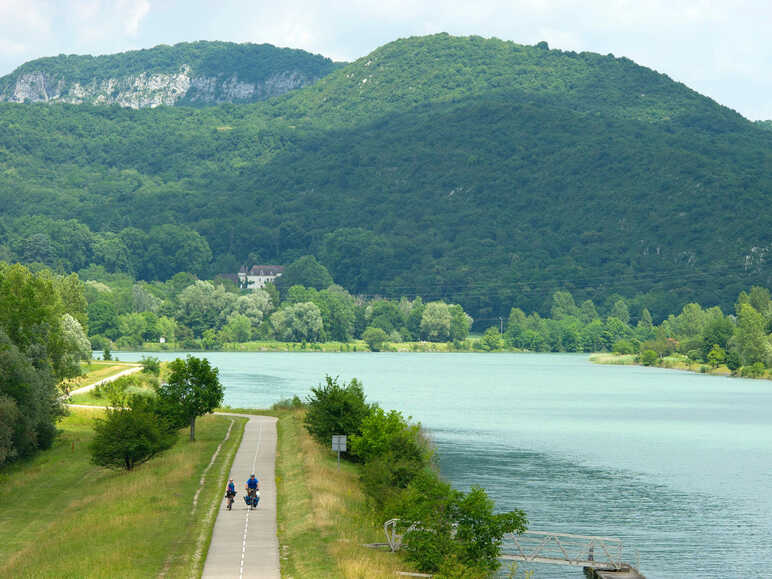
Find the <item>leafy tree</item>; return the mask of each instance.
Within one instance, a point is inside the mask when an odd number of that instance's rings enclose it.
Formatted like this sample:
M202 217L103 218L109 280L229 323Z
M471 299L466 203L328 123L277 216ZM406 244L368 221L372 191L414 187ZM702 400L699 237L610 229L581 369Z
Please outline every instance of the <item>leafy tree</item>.
M325 379L325 383L311 389L311 393L306 399L307 412L304 421L305 427L312 436L323 445L329 445L332 435L351 435L360 434L363 421L371 412L371 407L366 402L362 384L357 379L353 379L348 383L339 384L338 378L333 378L328 375Z
M184 360L178 358L169 363L170 374L167 383L161 386L158 393L160 407L181 424L190 424L190 439L195 441L195 422L197 417L213 411L222 401L224 393L220 382L218 369L211 367L208 360L189 356Z
M143 372L149 374L156 376L159 376L161 367L159 358L151 356L143 356L140 361L143 367Z
M5 427L3 436L6 440L2 452L5 461L26 457L41 449L49 448L54 441L56 421L65 413L49 366L43 360L27 357L10 339L0 326L0 401L2 405L1 413Z
M726 361L726 351L716 343L712 348L708 354L706 358L713 368L717 367Z
M252 325L250 320L247 316L237 313L232 313L228 318L227 322L223 328L222 335L225 341L234 342L245 342L250 339L252 331Z
M426 305L423 313L420 326L422 335L427 340L436 342L443 341L447 341L449 336L452 317L448 305L443 302L431 302Z
M626 325L630 322L630 316L628 307L626 302L622 299L615 301L610 313L609 316L617 319L621 321Z
M466 339L469 334L473 321L471 317L463 311L463 309L460 305L454 304L449 306L449 310L451 315L451 320L449 332L449 339L454 342L458 343Z
M272 314L270 319L278 337L284 341L316 341L320 339L323 331L323 323L320 311L316 304L309 302L305 302L287 306Z
M659 358L657 352L651 349L646 349L641 352L640 357L640 362L645 366L649 366L656 365Z
M366 342L371 351L381 351L385 342L388 340L388 336L384 330L378 327L371 327L373 326L367 328L362 335L362 339Z
M713 347L717 346L723 350L726 350L735 330L735 324L728 318L722 315L714 317L707 322L702 332L702 354L706 360Z
M314 256L310 255L306 255L299 258L284 268L284 272L280 277L276 279L275 284L281 293L285 292L291 287L295 285L299 285L319 290L324 289L333 284L333 279L328 270L316 260Z
M105 418L95 418L94 425L95 436L90 445L93 463L110 468L124 468L130 471L136 466L147 461L160 452L171 447L176 440L176 433L168 431L163 428L154 414L143 409L120 408L106 410Z
M575 303L574 298L570 292L564 291L558 291L553 294L552 301L551 316L555 320L560 320L569 317L577 317L580 312Z
M492 326L487 329L480 340L480 344L483 350L488 351L494 351L500 349L502 344L501 336L498 328Z
M470 577L486 577L498 568L503 534L508 533L520 533L526 529L527 519L524 513L518 510L493 514L493 503L482 488L473 487L469 493L454 490L447 484L425 472L420 474L410 483L397 508L402 520L420 522L420 526L405 535L407 555L416 565L420 571L447 575L459 574Z
M738 310L737 328L735 335L736 345L744 366L753 364L757 362L766 363L769 345L765 331L765 321L763 316L748 303L741 303Z
M62 366L64 374L69 377L77 376L81 374L80 361L90 359L92 350L91 344L79 322L67 312L62 316L61 325L62 338L64 343L64 353L62 359Z
M232 311L238 299L237 295L226 292L223 285L215 285L207 281L197 281L186 288L179 294L176 320L192 329L196 337L200 337L206 329L212 329L219 330L226 321L228 313Z

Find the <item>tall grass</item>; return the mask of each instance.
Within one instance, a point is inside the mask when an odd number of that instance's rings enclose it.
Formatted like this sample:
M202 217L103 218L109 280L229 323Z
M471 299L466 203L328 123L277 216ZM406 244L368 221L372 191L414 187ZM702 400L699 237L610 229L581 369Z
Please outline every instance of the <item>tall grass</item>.
M93 436L92 419L100 410L76 410L61 423L62 432L52 449L0 472L0 577L112 577L187 576L198 575L214 521L211 510L219 504L222 482L241 438L244 420L238 420L209 472L195 510L191 507L202 474L229 428L231 418L208 416L200 419L195 443L182 436L173 448L130 472L106 470L91 464L87 445Z
M409 570L409 566L398 555L366 548L362 544L386 541L382 529L383 521L375 520L360 488L356 466L343 463L338 471L335 455L315 442L303 427L303 410L277 411L279 434L277 461L279 539L281 547L282 575L294 577L336 577L353 578L394 577L396 570Z

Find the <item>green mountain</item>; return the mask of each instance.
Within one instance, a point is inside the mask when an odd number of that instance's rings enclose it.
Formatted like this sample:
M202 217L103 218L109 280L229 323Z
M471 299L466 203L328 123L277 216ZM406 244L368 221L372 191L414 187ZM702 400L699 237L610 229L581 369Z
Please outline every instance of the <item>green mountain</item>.
M0 101L17 102L61 102L77 104L117 104L134 108L151 107L161 105L185 105L200 106L230 102L253 102L273 97L311 84L341 66L324 57L293 49L279 48L266 44L258 45L200 41L102 56L62 55L34 60L26 63L7 76L0 78Z
M297 91L259 103L190 109L178 106L143 110L85 106L0 105L0 254L77 270L94 263L149 279L165 279L181 269L202 275L234 271L252 255L267 263L285 263L311 252L352 292L450 299L483 321L507 313L512 305L545 311L553 290L570 289L578 299L641 294L634 303L661 317L691 300L727 307L750 284L772 285L769 253L772 248L772 132L660 74L625 59L479 38L440 35L395 41Z

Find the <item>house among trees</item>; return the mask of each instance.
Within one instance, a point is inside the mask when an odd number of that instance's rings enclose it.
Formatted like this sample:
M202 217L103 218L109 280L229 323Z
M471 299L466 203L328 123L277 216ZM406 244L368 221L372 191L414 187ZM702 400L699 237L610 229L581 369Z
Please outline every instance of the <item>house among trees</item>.
M247 269L244 265L240 270L238 274L238 278L239 288L246 289L256 290L262 288L268 283L273 283L276 278L282 275L283 271L283 266L275 265L254 265L251 269Z

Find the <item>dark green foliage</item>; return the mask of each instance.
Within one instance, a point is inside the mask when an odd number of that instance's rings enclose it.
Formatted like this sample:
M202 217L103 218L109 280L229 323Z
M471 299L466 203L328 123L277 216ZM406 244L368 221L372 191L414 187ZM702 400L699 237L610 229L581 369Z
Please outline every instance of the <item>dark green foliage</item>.
M405 534L408 556L416 565L420 571L444 574L462 568L466 572L457 576L474 577L486 577L497 569L502 537L506 533L515 533L525 531L527 523L526 514L519 510L497 514L493 514L493 503L482 489L475 487L468 494L455 490L440 480L432 473L425 471L412 481L400 498L398 509L404 521L421 523L416 529Z
M55 423L64 413L57 384L58 380L76 375L83 344L71 341L73 328L85 340L79 324L86 319L82 288L77 276L61 277L43 269L36 273L18 264L10 266L0 261L0 424L0 465L13 460L29 456L39 449L50 448L56 433Z
M160 387L158 393L158 405L162 413L179 426L190 424L190 439L195 441L195 422L196 418L212 411L221 404L224 394L223 388L219 380L219 369L211 367L208 360L194 357L189 355L185 360L178 358L169 363L170 374L167 382Z
M330 444L332 435L352 435L361 433L362 421L370 414L370 407L366 402L361 382L354 378L347 384L339 384L338 379L327 375L324 383L312 388L311 393L306 400L307 411L304 422L307 430L317 441L326 446Z
M438 35L396 41L302 89L264 103L201 109L167 108L140 111L92 106L0 105L0 247L18 259L31 259L67 270L97 264L109 272L128 272L147 280L165 279L179 270L210 277L256 253L268 263L290 264L300 256L314 254L347 290L397 298L403 295L459 303L485 326L514 306L548 315L554 290L571 290L576 304L592 298L597 305L613 293L640 299L626 303L633 316L646 307L658 322L690 300L729 307L740 289L754 284L771 285L769 261L759 257L771 244L772 216L767 207L772 184L772 132L628 59L526 46L495 40ZM137 63L151 71L167 68L166 49L137 53ZM543 343L524 336L531 349L547 349L576 337L565 327Z
M367 344L370 350L376 352L382 350L385 342L388 340L388 336L382 328L378 327L374 327L370 326L362 333L362 338Z
M143 407L133 408L108 409L104 418L97 418L94 422L95 437L90 445L93 463L110 468L122 468L130 470L173 445L176 438L176 433L165 429L154 414Z
M306 255L294 261L286 267L282 275L275 282L276 287L283 295L290 287L298 285L319 290L325 289L333 284L333 279L328 270L316 260L315 256Z

